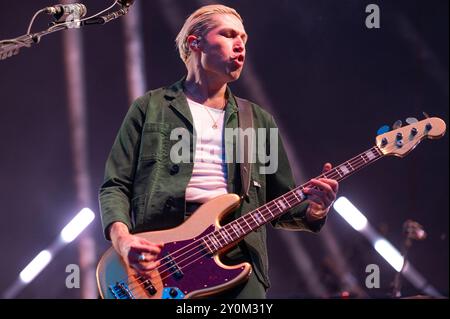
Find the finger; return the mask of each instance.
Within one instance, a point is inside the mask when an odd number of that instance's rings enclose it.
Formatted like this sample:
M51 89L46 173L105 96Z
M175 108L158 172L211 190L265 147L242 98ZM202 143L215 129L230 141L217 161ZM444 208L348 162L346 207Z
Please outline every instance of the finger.
M145 262L135 263L131 264L132 267L137 270L141 272L146 272L154 270L157 267L161 265L161 264L160 260L156 260L149 262Z
M328 183L323 180L325 179L311 179L310 182L312 185L316 187L325 192L331 192L333 191L331 187ZM309 187L309 188L314 189L313 187Z
M321 196L317 193L321 192L316 190L311 190L311 192L308 196L308 200L322 207L325 207L326 205L325 201L322 196Z
M330 179L320 178L322 179L312 179L311 181L314 185L327 191L331 191L335 193L337 193L338 189L338 183L336 180Z
M165 244L161 242L159 243L154 243L147 240L143 238L139 238L139 243L140 243L145 246L155 246L160 248L161 249L162 249L164 245Z
M333 179L322 178L318 180L330 186L335 193L337 193L339 184L337 180Z
M323 173L324 173L331 170L332 168L332 164L330 163L326 163L325 165L324 163L323 169Z
M321 219L327 216L328 212L328 210L323 208L323 207L318 205L314 203L311 203L310 206L312 209L308 211L309 216L314 218L315 219Z
M309 195L308 198L309 200L314 202L320 205L323 205L323 207L329 207L333 201L334 201L335 197L332 193L328 193L321 190L311 188L304 192Z
M132 246L130 250L131 251L138 254L143 253L158 254L161 252L161 248L158 246L152 244L150 245L132 244Z

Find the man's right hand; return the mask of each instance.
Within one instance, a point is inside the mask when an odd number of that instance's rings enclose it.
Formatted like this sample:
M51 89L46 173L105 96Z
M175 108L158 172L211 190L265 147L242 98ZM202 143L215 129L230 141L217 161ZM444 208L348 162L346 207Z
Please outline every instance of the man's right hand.
M110 228L110 235L113 246L118 253L128 265L141 273L147 274L160 265L160 261L157 258L163 247L162 243L159 244L153 243L145 239L129 233L128 228L125 224L116 221Z

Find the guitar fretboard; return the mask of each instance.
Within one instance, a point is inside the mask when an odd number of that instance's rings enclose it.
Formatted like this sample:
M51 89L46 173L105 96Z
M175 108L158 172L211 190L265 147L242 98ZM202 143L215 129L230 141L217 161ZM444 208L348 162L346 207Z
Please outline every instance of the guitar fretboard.
M218 230L204 236L201 240L210 253L214 253L239 241L249 233L270 222L280 217L290 209L296 207L306 199L306 195L302 192L305 187L313 187L310 182L297 187L277 198L233 221L225 225ZM315 179L322 178L333 179L339 182L343 180L364 167L374 162L384 156L378 147L375 146L367 151L358 155L325 173L320 175Z

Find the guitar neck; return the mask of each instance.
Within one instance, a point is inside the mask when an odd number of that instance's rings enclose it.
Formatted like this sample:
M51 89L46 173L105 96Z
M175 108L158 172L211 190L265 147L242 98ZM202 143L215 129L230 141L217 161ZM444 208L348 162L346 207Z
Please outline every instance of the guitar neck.
M306 195L302 192L305 187L313 187L310 182L304 184L295 188L279 197L227 224L218 230L206 235L203 239L206 245L212 253L220 250L239 241L249 233L278 218L284 214L290 209L296 207L306 199ZM337 166L329 171L318 176L316 179L321 178L333 179L339 182L345 179L357 171L383 157L384 155L376 145L370 149Z

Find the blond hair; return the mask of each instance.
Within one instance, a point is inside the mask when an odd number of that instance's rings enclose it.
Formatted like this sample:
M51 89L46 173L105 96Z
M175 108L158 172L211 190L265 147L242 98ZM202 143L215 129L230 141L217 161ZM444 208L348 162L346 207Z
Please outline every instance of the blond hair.
M215 26L212 19L212 15L217 14L228 14L236 16L242 23L243 21L241 17L235 9L222 5L208 5L200 8L190 15L186 20L175 41L181 58L186 65L188 61L191 53L187 39L188 35L195 35L199 37L203 37Z

